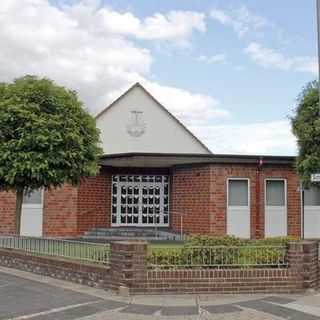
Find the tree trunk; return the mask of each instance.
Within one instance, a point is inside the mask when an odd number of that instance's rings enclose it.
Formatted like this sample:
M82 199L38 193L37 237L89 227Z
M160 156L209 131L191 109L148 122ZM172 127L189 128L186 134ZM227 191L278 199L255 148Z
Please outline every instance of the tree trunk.
M20 235L21 217L22 208L24 189L22 188L18 188L16 191L16 201L15 220L15 230L17 235Z

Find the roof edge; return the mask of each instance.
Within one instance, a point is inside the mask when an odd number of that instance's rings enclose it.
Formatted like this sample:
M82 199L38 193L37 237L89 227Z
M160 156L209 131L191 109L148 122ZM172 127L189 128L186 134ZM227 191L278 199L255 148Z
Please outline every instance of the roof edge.
M248 155L226 154L198 154L168 153L154 153L133 152L125 153L103 155L100 159L109 159L131 157L161 157L192 158L196 158L205 160L205 162L220 162L228 162L232 161L234 164L238 159L239 162L258 163L263 162L267 163L282 164L294 164L297 156L284 156L262 155Z
M137 82L131 86L126 90L118 97L114 100L108 105L104 108L95 116L93 117L96 119L100 117L103 114L111 107L124 97L125 95L131 91L136 87L142 87L140 83L138 82Z

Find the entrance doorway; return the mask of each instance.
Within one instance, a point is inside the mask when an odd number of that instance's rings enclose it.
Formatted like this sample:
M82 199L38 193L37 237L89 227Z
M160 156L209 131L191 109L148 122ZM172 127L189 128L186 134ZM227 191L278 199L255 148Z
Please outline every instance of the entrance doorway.
M20 234L24 236L29 236L42 237L43 211L43 190L36 190L32 192L24 194L22 207L21 220Z
M265 182L265 237L287 236L287 187L285 179L266 179Z
M250 238L250 183L249 179L243 178L228 178L227 193L227 234L242 238Z
M320 187L317 185L313 185L309 188L304 190L304 206L305 204L304 211L304 238L320 238Z
M165 175L113 175L112 180L112 226L169 226L169 176Z

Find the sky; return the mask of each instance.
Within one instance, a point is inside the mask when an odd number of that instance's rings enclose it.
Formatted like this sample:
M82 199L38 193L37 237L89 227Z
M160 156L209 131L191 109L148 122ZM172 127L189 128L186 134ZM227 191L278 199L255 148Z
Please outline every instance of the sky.
M296 143L291 131L289 119L293 114L298 94L307 83L317 78L317 53L315 0L137 0L87 0L81 1L59 0L2 0L0 8L0 81L10 82L15 78L28 74L51 78L60 84L77 91L89 112L94 116L138 80L170 111L180 120L215 153L290 155L296 155Z

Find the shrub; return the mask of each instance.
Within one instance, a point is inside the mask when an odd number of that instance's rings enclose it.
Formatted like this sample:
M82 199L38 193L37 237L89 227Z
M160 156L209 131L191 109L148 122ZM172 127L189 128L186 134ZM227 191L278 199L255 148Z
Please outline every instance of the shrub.
M285 246L291 241L296 240L296 238L290 237L279 237L256 240L241 239L233 236L223 236L191 235L187 239L183 247L164 248L150 249L148 256L148 265L152 264L154 268L158 265L165 269L172 266L177 267L193 268L198 267L211 267L216 268L220 266L238 267L257 266L255 267L272 266L276 267L285 263L285 257L283 253L283 246ZM262 248L252 248L250 247L264 247Z

